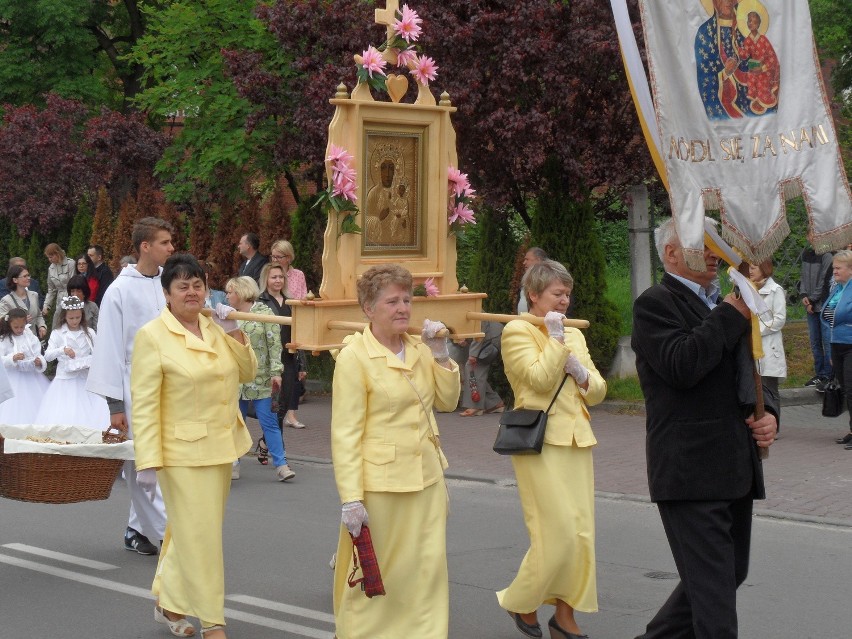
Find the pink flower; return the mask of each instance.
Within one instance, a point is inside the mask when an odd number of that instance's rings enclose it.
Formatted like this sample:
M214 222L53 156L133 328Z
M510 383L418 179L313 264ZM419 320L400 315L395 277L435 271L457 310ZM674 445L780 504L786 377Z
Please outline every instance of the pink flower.
M397 66L401 68L408 68L410 64L414 62L417 56L416 51L412 48L407 48L409 49L398 50L397 57Z
M326 160L332 162L335 168L341 165L347 165L354 157L345 149L334 144L331 144L330 153Z
M427 278L423 284L427 296L436 296L439 294L439 290L437 286L434 281L433 277Z
M460 170L454 167L450 166L448 168L448 180L455 194L460 197L464 195L467 190L472 194L473 190L471 189L467 174L460 172Z
M457 222L460 224L470 223L475 225L476 224L473 211L464 203L460 203L455 206L449 218L449 225Z
M356 185L354 181L344 180L339 184L335 184L332 193L333 196L341 196L352 202L357 202Z
M411 73L415 78L419 82L425 86L428 86L430 80L434 80L436 77L436 72L439 68L435 63L433 59L424 55L422 56L415 56L414 61L414 66L411 70Z
M418 39L422 31L421 24L422 20L414 10L409 8L407 4L402 6L401 17L394 22L393 27L395 34L410 43Z
M371 45L362 54L362 66L372 79L374 72L381 75L385 75L384 69L386 62L379 51Z
M354 182L356 178L356 173L355 169L348 165L341 164L334 167L332 172L333 176L333 181L336 183L340 183L344 181L350 181Z

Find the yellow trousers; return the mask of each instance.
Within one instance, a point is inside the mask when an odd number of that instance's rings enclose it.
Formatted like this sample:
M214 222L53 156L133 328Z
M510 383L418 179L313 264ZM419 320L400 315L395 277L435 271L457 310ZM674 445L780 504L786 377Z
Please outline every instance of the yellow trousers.
M359 587L349 588L348 578L353 568L353 545L347 529L341 525L334 579L334 609L337 639L399 639L407 637L419 639L448 639L449 596L446 543L447 495L442 475L438 482L418 492L391 493L387 492L367 492L363 502L368 513L370 532L386 592L385 596L368 598ZM356 578L361 576L360 568Z
M561 600L580 612L596 612L597 608L594 521L594 480L591 447L556 446L545 443L541 455L513 456L512 461L516 476L525 522L530 539L530 546L512 583L497 594L499 605L508 611L526 614L535 611L543 604L556 605L556 600Z
M156 472L167 510L167 526L152 591L163 608L173 612L198 618L204 627L224 623L224 567L222 537L224 514L231 483L231 463L211 466L189 467L166 467Z

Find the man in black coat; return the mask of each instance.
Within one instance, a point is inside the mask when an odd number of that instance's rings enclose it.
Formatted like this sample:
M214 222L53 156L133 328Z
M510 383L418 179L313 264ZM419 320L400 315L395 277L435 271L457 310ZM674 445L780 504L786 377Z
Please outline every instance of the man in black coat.
M755 390L749 341L750 313L743 301L731 294L719 301L716 281L717 257L705 246L706 272L693 271L687 266L673 220L669 219L656 230L657 249L666 271L661 283L647 290L634 303L633 345L641 385L646 399L646 452L651 500L656 502L681 580L640 639L727 639L737 637L736 591L748 572L753 500L765 498L762 467L756 448L770 446L777 431L778 398L764 386L765 416L758 421L753 418Z
M238 250L245 261L241 263L238 274L240 276L247 276L251 277L259 284L260 275L263 267L269 260L267 256L261 255L258 251L260 243L258 236L253 233L248 233L242 236L238 244Z
M99 306L107 289L113 281L113 274L109 267L104 261L104 249L99 245L93 245L88 248L87 252L95 267L94 273L98 283L96 295L93 301Z

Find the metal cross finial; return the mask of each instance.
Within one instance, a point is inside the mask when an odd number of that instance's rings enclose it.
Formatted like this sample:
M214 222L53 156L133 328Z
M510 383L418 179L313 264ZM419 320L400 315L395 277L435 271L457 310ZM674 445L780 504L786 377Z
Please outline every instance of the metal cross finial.
M399 0L386 0L386 9L375 9L375 23L386 25L388 38L392 37L393 33L392 26L396 18L396 14L399 9Z

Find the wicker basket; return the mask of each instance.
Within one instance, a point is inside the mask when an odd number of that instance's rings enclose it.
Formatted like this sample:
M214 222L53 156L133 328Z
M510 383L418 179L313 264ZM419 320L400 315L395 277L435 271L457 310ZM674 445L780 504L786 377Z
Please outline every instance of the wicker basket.
M50 454L30 453L5 454L4 449L4 439L0 435L0 496L15 500L30 502L64 504L107 499L125 460ZM104 444L125 441L122 436L105 431L102 436Z

